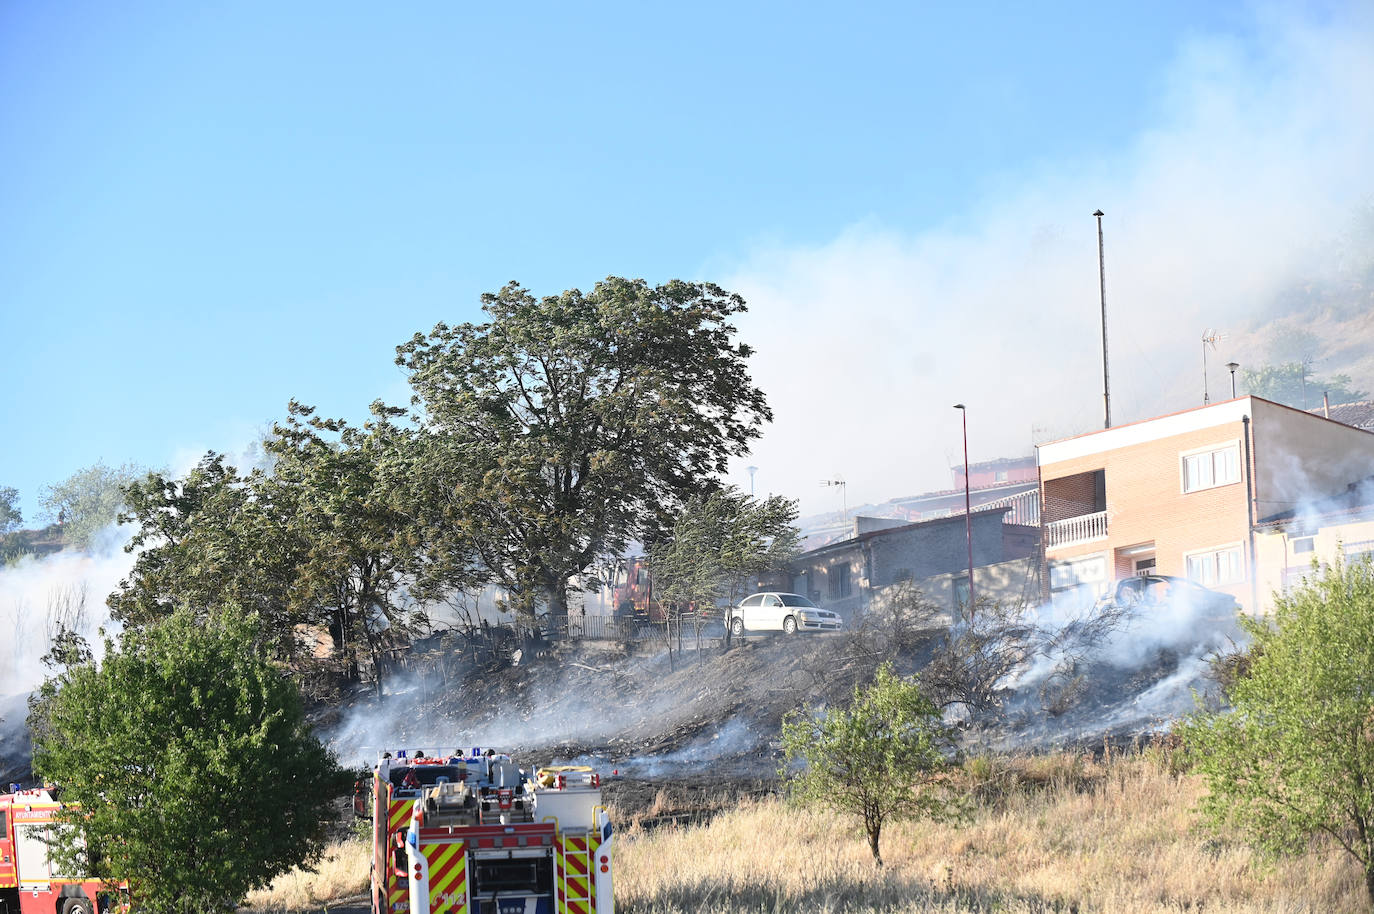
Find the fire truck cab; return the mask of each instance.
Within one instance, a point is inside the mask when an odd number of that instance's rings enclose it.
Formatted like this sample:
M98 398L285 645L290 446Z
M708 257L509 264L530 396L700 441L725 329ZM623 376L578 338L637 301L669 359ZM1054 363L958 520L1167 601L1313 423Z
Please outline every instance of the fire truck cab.
M53 819L62 806L47 789L37 788L0 794L0 914L94 914L108 910L115 893L106 893L99 882L82 875L62 872L50 858L47 840L57 824Z
M601 801L600 777L585 767L544 768L532 773L521 769L506 755L476 747L465 753L458 750L395 750L383 753L374 771L369 795L355 795L355 812L373 819L372 914L614 914L611 890L612 825Z

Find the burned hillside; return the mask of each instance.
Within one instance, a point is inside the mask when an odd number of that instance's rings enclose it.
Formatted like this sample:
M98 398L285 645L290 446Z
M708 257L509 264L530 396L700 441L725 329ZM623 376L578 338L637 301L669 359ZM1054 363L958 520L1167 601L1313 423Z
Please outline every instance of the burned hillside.
M585 763L633 777L672 778L708 770L744 778L771 778L778 768L780 721L793 709L841 704L886 661L901 674L919 676L961 729L966 747L974 751L1034 751L1066 746L1101 747L1104 739L1123 742L1162 728L1194 707L1193 692L1214 693L1209 661L1236 643L1235 620L1180 606L1100 606L1061 616L1044 608L1029 612L988 609L956 623L909 599L880 602L845 633L820 635L752 635L726 646L716 637L671 656L663 646L635 651L611 642L562 642L536 657L498 668L418 667L396 681L384 700L367 699L329 710L322 722L344 762L365 764L384 746L497 746L529 759Z

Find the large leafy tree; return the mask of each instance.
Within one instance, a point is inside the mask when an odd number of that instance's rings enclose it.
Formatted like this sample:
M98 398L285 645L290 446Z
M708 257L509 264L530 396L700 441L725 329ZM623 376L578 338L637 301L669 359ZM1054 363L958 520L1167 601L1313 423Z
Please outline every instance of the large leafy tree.
M1348 564L1338 560L1290 594L1277 597L1272 620L1243 620L1254 640L1247 669L1229 691L1232 709L1198 715L1184 729L1192 756L1211 789L1202 809L1217 822L1233 822L1274 851L1300 846L1314 833L1326 833L1360 862L1372 903L1374 899L1374 565L1367 560Z
M99 531L115 522L122 508L124 488L144 475L144 471L132 464L115 467L106 466L102 461L78 471L63 481L46 489L40 503L49 515L62 523L64 538L78 549L88 549Z
M919 683L899 677L889 664L882 664L870 686L855 685L850 706L831 708L819 714L798 708L783 720L782 740L785 761L779 773L787 782L789 794L797 800L860 816L875 863L881 867L880 842L882 830L889 821L912 817L945 818L958 812L958 803L941 788L940 781L954 747L952 731L943 724L939 709L922 694Z
M772 414L746 371L750 347L736 341L731 318L746 309L742 299L711 284L673 281L660 286L611 276L585 295L577 289L538 299L514 282L482 298L489 322L443 325L398 347L398 364L406 368L428 437L430 471L443 474L449 527L473 543L482 561L529 621L541 602L555 615L566 614L568 582L605 556L620 554L633 538L651 538L666 528L682 503L707 478L725 471L729 456L741 454Z
M309 547L287 523L296 510L291 490L275 485L259 470L242 477L220 454L209 453L181 480L154 473L125 487L122 521L134 524L134 533L126 549L137 556L130 574L108 600L115 618L127 626L151 626L179 609L231 603L258 615L271 639L276 657L297 660L305 648L296 626L318 620L295 600L295 581Z
M58 785L67 809L54 851L57 858L111 883L128 881L137 909L154 912L232 912L247 892L294 866L316 858L323 848L335 798L347 788L347 777L306 725L299 692L272 661L256 622L235 612L215 613L201 620L181 611L153 626L125 630L118 645L107 641L102 661L75 663L45 685L44 720L34 747L34 764L41 777Z
M307 666L311 642L305 635L314 627L327 630L347 676L358 679L361 659L370 661L380 691L389 648L424 619L419 601L480 581L479 571L455 548L460 538L430 522L435 514L434 482L417 453L415 433L392 422L399 411L375 404L373 419L360 428L314 416L312 408L292 402L287 417L262 444L273 466L241 476L218 455L210 454L182 481L154 475L128 488L126 518L138 524L128 549L139 551L134 570L111 600L117 619L132 625L148 625L182 607L208 606L225 600L252 610L265 620L277 656Z
M305 553L293 581L292 604L307 616L327 620L337 651L354 663L363 650L374 665L374 680L380 693L387 650L427 620L421 608L423 603L484 582L486 572L474 562L462 532L444 528L435 478L418 447L416 432L393 421L404 411L374 403L372 419L361 428L314 416L312 408L293 402L287 422L278 425L264 447L276 459L270 483L273 489L290 493L292 512L284 519L289 541L302 544Z

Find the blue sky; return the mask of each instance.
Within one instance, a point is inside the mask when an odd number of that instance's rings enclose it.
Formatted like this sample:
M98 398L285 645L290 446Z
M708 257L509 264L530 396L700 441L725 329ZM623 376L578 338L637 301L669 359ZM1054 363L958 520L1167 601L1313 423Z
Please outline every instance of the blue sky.
M337 3L99 4L16 2L0 6L0 308L5 333L0 484L19 487L26 519L37 520L40 489L98 460L182 469L207 447L234 452L281 415L290 397L357 419L372 399L405 400L393 347L439 321L479 320L478 296L516 278L541 295L613 275L717 280L754 303L741 329L760 350L758 375L779 413L754 457L760 488L801 498L804 512L835 507L817 479L844 474L851 505L945 485L959 427L947 404L968 400L974 458L1028 452L1033 428L1090 428L1100 403L1094 208L1107 210L1109 299L1121 305L1122 411L1149 411L1175 382L1204 322L1245 324L1276 287L1319 266L1320 234L1370 192L1372 40L1367 5L1262 6L1224 3L1058 4L681 5L674 7L414 4L402 9Z

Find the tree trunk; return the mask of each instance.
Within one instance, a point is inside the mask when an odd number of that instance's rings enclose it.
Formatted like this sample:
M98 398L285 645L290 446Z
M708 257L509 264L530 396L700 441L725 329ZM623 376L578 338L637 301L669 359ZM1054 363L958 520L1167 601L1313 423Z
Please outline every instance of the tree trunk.
M549 628L551 633L566 630L568 617L567 580L550 573L546 575L544 588L549 612Z
M879 840L882 827L880 823L869 823L867 826L868 839L871 852L875 862L875 867L882 867L884 866L879 849Z
M1374 859L1372 859L1366 864L1364 873L1367 891L1371 902L1371 906L1374 906Z

